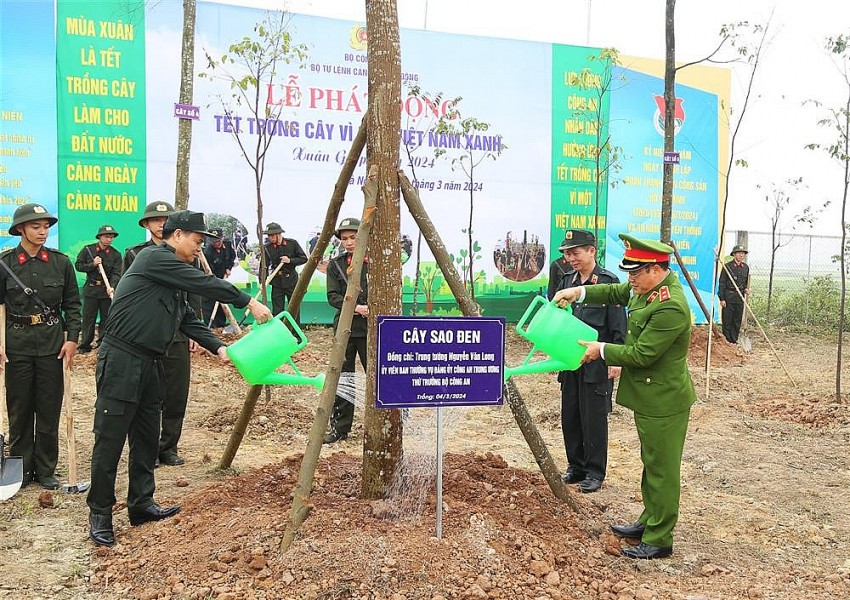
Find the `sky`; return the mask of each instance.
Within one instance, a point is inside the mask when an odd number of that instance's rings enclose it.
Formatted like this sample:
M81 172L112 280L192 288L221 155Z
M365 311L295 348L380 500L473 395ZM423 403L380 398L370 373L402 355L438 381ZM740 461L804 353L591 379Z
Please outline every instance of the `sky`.
M840 236L840 207L843 190L843 169L823 152L806 149L805 144L834 142L835 136L816 124L827 113L806 102L815 99L825 107L836 108L845 104L849 90L841 75L823 49L826 37L850 32L850 4L791 0L715 0L711 2L680 0L675 9L677 62L699 61L711 54L720 42L719 31L724 24L745 21L770 25L769 41L756 76L753 93L735 144L735 158L747 161L747 168L732 168L726 230L770 231L770 209L766 198L773 187L784 187L787 180L802 177L803 187L793 192L780 229L787 230L792 217L807 207L818 209L828 202L810 231L820 235ZM399 24L403 28L597 47L614 47L622 54L663 60L665 53L665 0L529 0L519 3L502 0L398 0ZM299 13L365 22L365 0L226 0L228 4L283 9ZM733 123L742 105L751 70L745 65L731 65Z

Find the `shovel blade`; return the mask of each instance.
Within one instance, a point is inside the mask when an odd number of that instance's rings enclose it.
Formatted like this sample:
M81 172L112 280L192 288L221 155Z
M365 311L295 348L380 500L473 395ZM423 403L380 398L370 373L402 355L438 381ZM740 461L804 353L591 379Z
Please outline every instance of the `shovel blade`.
M12 457L4 458L0 457L0 500L4 501L14 496L19 490L23 481L23 459L19 457Z
M740 346L745 353L750 353L752 350L752 343L750 337L747 335L742 335L739 339Z

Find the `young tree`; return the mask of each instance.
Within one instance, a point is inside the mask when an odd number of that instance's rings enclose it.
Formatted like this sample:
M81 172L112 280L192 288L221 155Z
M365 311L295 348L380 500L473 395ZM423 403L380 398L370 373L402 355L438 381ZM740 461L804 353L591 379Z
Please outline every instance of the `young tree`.
M262 187L268 150L273 140L292 126L281 118L286 103L268 104L268 90L274 86L281 66L294 64L303 69L307 53L307 45L294 43L288 27L290 18L284 12L269 12L262 21L254 25L253 36L246 36L230 45L224 55L216 59L205 49L208 68L198 76L226 82L230 93L219 93L218 97L224 112L225 130L229 130L243 157L253 172L257 217L257 240L263 240L263 214ZM264 253L260 252L260 281L264 284L267 272ZM243 111L249 113L247 119ZM286 94L287 100L293 97Z
M841 268L838 337L838 350L836 363L835 386L836 401L841 401L841 380L843 337L845 320L847 265L847 204L850 187L850 35L843 34L826 39L825 49L835 64L842 81L845 96L843 105L832 108L823 107L827 115L818 121L818 126L825 127L835 135L834 141L830 143L813 143L805 146L810 149L822 150L843 169L841 203L841 249L840 260ZM812 99L811 103L820 108L823 104Z
M179 96L179 103L186 105L192 104L193 100L195 33L196 9L196 0L183 0L183 20L181 70L181 76ZM184 210L188 207L189 191L189 171L192 129L192 119L178 119L178 136L176 170L175 206L177 210Z

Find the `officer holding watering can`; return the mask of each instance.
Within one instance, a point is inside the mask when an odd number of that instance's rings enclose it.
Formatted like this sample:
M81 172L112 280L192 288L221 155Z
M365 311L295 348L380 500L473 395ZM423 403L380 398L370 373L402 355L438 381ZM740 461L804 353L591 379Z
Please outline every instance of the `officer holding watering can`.
M103 343L99 350L96 371L97 400L95 406L94 428L95 440L92 453L91 486L88 496L90 537L97 545L110 546L114 544L112 509L115 503L115 483L117 468L125 441L129 440L129 485L127 502L130 524L134 526L170 517L179 512L179 507L161 507L153 499L155 487L154 468L158 450L160 410L166 388L162 361L178 329L224 361L229 362L224 345L196 316L186 300L186 292L211 297L220 302L248 308L259 324L272 318L269 309L227 282L205 274L191 265L198 257L207 231L203 213L180 211L171 214L163 227L163 244L143 249L121 279L116 289Z
M626 250L619 267L628 274L628 283L584 286L565 289L556 293L554 301L562 305L571 302L615 303L627 304L628 326L625 343L582 342L587 348L583 361L588 362L602 357L610 364L623 367L617 394L617 403L632 410L641 446L643 469L641 488L644 510L636 522L629 525L612 525L613 532L621 537L641 539L639 545L621 550L624 556L639 559L663 558L673 554L672 532L678 519L680 492L680 468L690 409L696 398L687 363L691 331L692 315L677 275L669 269L669 254L674 250L666 244L619 234Z
M576 371L561 371L558 377L561 387L561 425L569 467L563 478L565 483L579 483L579 489L584 493L596 492L607 474L608 418L613 390L613 379L619 375L620 367L608 366L603 358L582 364ZM567 230L560 249L571 268L561 279L559 289L607 283L619 283L617 276L596 264L596 238L591 232L580 230ZM622 304L599 304L582 302L572 304L573 315L596 330L600 341L622 344L626 336L626 315Z

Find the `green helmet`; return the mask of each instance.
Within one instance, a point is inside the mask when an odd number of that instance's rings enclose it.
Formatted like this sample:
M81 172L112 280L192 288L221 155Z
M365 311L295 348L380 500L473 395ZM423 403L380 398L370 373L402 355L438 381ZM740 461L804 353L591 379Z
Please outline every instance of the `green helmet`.
M99 239L103 235L111 234L116 237L120 234L115 228L110 225L102 225L99 229L95 237Z
M138 223L140 227L145 227L144 222L147 218L163 217L167 217L174 211L174 207L170 203L163 201L157 201L149 203L145 208L143 216L139 219Z
M20 206L15 210L12 223L7 234L14 236L21 236L18 226L26 222L34 221L44 219L48 220L50 227L58 222L57 218L51 214L41 204L28 203Z
M349 217L342 220L337 228L334 233L336 237L341 238L341 232L346 230L357 231L360 225L360 220L356 218Z

